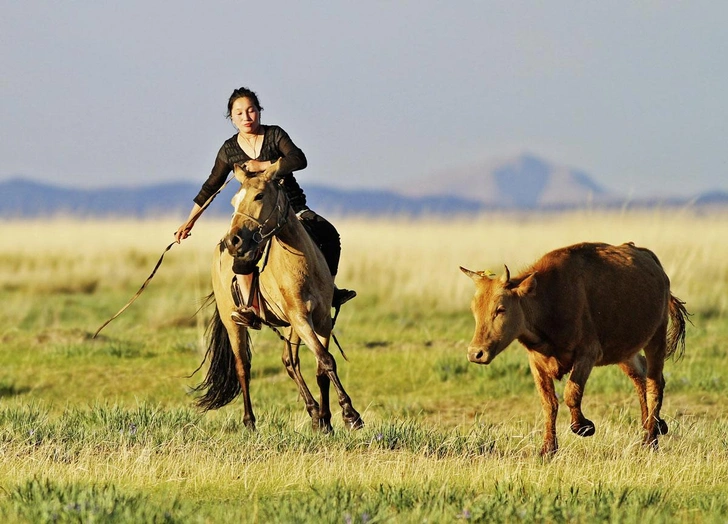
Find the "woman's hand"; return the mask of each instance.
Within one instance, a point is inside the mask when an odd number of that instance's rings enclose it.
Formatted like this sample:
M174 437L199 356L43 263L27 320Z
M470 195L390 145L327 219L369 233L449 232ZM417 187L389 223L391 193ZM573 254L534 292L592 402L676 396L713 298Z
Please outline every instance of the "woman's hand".
M249 160L244 163L245 168L248 172L252 173L263 172L271 166L271 162L267 161Z
M186 222L182 224L174 234L176 242L179 244L181 240L186 238L191 235L191 230L194 224L195 223L190 223L186 221Z
M191 231L196 221L199 217L202 212L202 209L196 202L193 206L187 219L178 229L174 234L176 243L180 243L184 239L191 235Z

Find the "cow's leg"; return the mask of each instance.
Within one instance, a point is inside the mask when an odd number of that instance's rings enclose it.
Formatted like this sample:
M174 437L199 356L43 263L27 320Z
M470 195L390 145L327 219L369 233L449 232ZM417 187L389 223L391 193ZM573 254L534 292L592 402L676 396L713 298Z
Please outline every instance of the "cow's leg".
M643 427L645 427L647 419L646 384L646 368L647 366L645 357L641 354L637 353L628 360L618 364L621 370L632 380L639 399L641 411L641 419Z
M540 395L545 422L544 442L540 454L543 456L553 455L558 449L558 445L556 433L556 421L558 410L558 401L554 387L553 378L547 374L547 372L539 366L532 353L529 353L529 364L538 391Z
M565 387L564 393L565 401L571 412L571 423L570 427L573 432L581 436L592 436L595 432L595 427L592 421L588 420L582 413L581 406L585 385L588 378L594 366L595 358L590 353L597 353L597 351L585 351L586 355L583 355L578 359L574 363Z
M304 379L300 370L299 348L301 340L294 330L290 330L289 335L285 342L282 356L282 360L288 374L295 382L304 401L307 411L311 417L312 421L312 426L314 430L323 430L327 432L331 430L330 419L330 413L327 421L322 421L320 406L314 398L309 389Z
M628 361L619 363L619 367L625 372L633 382L639 398L641 410L642 422L642 427L647 428L648 410L646 396L646 373L647 365L645 357L641 354L637 353ZM668 424L662 419L658 417L657 422L660 434L667 434L668 430ZM663 379L663 389L664 387L664 377Z
M666 326L662 326L645 348L645 353L647 366L646 383L647 417L645 428L646 434L643 443L657 449L659 435L667 432L667 425L660 417L660 412L663 400L665 382L663 374L664 362L666 354Z
M300 318L297 323L295 319L291 319L304 343L314 352L318 363L317 370L317 379L321 385L323 379L318 377L325 376L333 384L338 396L339 403L342 408L342 416L347 427L351 429L359 429L363 426L363 422L358 412L354 409L351 399L345 390L338 376L335 359L328 351L329 336L318 336L312 327L305 318ZM322 390L322 399L324 398L324 394Z

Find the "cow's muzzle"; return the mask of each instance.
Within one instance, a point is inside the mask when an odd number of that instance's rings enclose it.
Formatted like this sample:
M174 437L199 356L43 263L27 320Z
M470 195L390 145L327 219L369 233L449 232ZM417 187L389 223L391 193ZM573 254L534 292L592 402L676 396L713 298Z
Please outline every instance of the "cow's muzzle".
M487 365L492 361L495 355L481 347L472 347L472 346L468 348L468 358L470 362L474 363Z

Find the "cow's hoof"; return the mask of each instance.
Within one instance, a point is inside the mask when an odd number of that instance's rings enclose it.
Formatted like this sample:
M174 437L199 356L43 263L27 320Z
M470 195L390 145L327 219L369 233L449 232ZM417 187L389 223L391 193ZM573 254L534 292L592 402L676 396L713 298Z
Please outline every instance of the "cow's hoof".
M650 433L646 434L643 440L643 446L651 448L653 451L657 451L659 449L658 442L658 437L655 433L655 435L650 435Z
M571 430L576 434L583 437L593 436L595 432L595 426L590 420L584 419L581 423L575 422L571 424Z
M666 422L662 419L658 419L657 424L657 428L660 434L664 435L668 433L668 426Z
M540 456L547 459L552 457L556 454L558 447L556 441L546 441L543 445L540 452Z

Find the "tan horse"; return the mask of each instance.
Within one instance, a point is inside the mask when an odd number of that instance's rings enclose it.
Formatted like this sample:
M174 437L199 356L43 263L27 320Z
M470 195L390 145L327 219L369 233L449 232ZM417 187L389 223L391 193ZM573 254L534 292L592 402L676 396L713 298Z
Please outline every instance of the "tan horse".
M249 273L264 256L263 266L259 276L261 311L268 323L285 327L285 343L282 359L289 376L296 382L315 430L332 431L328 387L333 383L342 409L342 416L347 428L356 429L363 427L363 422L342 385L337 373L336 363L328 348L332 330L331 306L334 288L334 282L324 257L290 207L285 192L277 182L278 162L262 173L250 174L236 164L234 174L242 185L231 201L235 209L229 231L215 250L212 268L213 294L216 305L210 328L210 340L206 358L210 357L210 367L205 379L197 389L204 392L197 404L205 410L219 408L230 402L242 392L244 405L244 425L254 430L255 421L249 393L251 362L250 339L246 328L233 322L230 316L237 306L234 299L236 273ZM316 377L320 392L320 402L315 401L300 371L299 348L301 341L313 351L317 361Z

